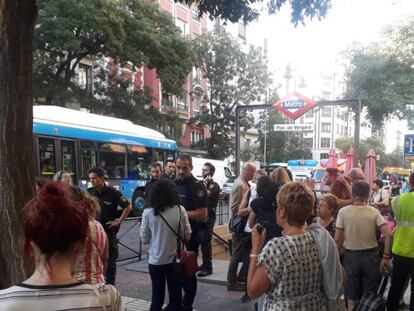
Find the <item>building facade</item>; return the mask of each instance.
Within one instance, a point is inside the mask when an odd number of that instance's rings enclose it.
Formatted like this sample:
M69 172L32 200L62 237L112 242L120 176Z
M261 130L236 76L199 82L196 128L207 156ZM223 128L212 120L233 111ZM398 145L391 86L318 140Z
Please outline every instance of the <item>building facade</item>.
M182 121L179 145L188 148L202 140L209 137L208 127L190 122L190 119L200 113L204 104L203 101L203 96L206 90L206 83L199 68L193 68L192 72L189 74L184 86L184 93L182 97L174 96L163 91L162 85L159 80L155 69L150 69L145 65L135 74L135 87L149 87L152 91L152 105L162 113L176 113ZM200 19L198 10L195 5L189 7L171 0L158 0L160 8L171 15L176 25L180 30L183 37L190 39L207 31L207 18L204 14Z

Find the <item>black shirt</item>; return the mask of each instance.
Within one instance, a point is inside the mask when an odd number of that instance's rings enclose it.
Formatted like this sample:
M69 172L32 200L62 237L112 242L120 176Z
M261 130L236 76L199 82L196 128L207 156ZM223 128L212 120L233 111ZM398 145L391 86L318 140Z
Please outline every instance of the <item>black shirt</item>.
M215 216L216 214L216 210L218 203L220 193L221 189L217 183L213 181L206 185L206 189L209 193L210 191L210 196L207 197L207 204L209 216Z
M184 179L179 178L175 180L176 184L176 188L180 198L182 204L187 211L191 211L195 210L199 208L207 208L207 195L206 190L204 184L197 179L191 174L190 176L183 178ZM196 224L196 221L190 220L192 227Z
M145 206L149 206L150 202L150 198L153 185L159 180L157 179L150 178L152 179L146 183L145 186L145 194L144 196Z
M109 186L105 186L102 192L99 191L98 188L94 187L87 189L87 192L98 199L101 209L98 219L106 231L111 230L107 227L106 222L115 220L118 216L117 211L117 207L120 206L124 209L128 207L130 204L126 197L118 190L113 187Z
M282 236L282 228L277 224L276 220L276 216L275 209L273 206L273 202L269 202L263 197L258 197L252 201L250 205L253 211L256 215L256 221L266 228L265 244L274 237L278 237Z

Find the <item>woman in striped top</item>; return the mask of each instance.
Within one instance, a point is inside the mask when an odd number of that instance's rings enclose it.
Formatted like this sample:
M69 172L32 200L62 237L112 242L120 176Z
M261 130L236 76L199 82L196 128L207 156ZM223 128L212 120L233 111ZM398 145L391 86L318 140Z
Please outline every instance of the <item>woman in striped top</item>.
M34 273L22 283L0 291L0 310L16 311L25 310L37 311L90 310L124 311L125 307L122 302L120 295L114 287L104 284L94 285L81 283L74 278L72 273L75 267L79 255L82 251L88 234L88 219L87 204L82 201L74 201L68 186L59 182L48 182L40 189L35 198L29 201L24 208L24 224L23 229L25 240L25 250L27 254L33 256L35 267Z
M91 196L86 192L77 187L72 186L71 188L75 201L84 201L87 205L89 220L89 232L83 251L79 257L79 261L74 271L77 279L82 282L90 284L94 284L105 283L105 274L109 251L108 246L108 238L101 224L96 219L96 218L100 211L100 206L94 197Z

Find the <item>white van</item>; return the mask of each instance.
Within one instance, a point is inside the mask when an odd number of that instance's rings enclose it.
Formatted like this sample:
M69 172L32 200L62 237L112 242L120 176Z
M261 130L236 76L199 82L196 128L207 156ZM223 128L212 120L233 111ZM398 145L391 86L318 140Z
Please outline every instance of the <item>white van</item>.
M208 162L215 166L215 172L213 178L214 181L218 183L221 189L223 189L223 185L228 179L232 177L232 175L231 171L227 165L226 161L221 160L217 160L202 158L194 157L192 158L193 164L193 169L192 173L197 179L202 180L202 168L204 164L204 163Z

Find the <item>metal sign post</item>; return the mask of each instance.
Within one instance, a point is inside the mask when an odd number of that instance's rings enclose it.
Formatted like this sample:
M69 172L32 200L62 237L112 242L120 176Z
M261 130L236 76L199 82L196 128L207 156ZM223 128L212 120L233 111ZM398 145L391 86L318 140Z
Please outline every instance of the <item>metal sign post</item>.
M290 117L295 119L297 118L307 111L311 109L310 106L314 107L333 106L347 106L354 107L355 112L355 116L354 149L353 167L358 167L358 161L359 148L360 128L361 101L357 99L350 99L319 101L314 105L305 97L297 93L293 93L287 97L278 101L275 105L271 104L241 105L236 105L236 131L235 166L235 173L238 177L240 173L240 112L243 110L251 110L268 109L273 107L284 113L286 112L282 111L291 109L290 113L285 113ZM277 108L279 105L284 109ZM292 126L294 124L288 124ZM288 97L293 96L294 98ZM414 160L414 153L413 158Z

